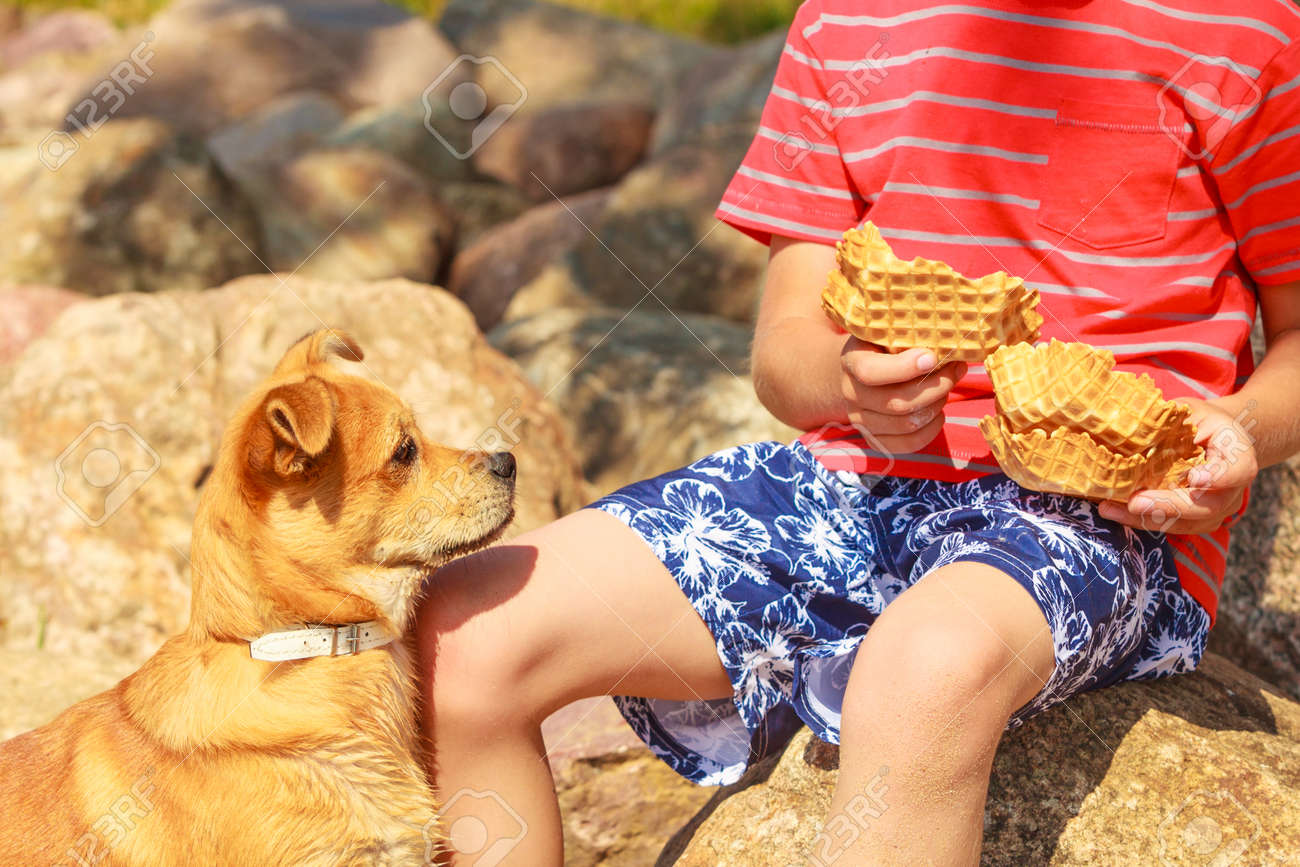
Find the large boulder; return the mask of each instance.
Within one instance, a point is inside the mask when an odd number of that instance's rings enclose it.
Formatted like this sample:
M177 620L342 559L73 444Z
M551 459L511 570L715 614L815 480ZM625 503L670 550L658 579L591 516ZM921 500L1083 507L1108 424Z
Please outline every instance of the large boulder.
M606 190L596 190L562 200L539 205L461 250L452 263L447 288L463 300L469 306L481 328L486 331L497 325L516 291L539 275L550 262L570 250L588 236L588 226L598 220L608 201L610 193Z
M0 33L0 68L16 68L40 55L49 53L70 54L89 51L118 40L119 32L107 18L98 12L74 9L57 11L39 17L7 37Z
M651 863L669 839L712 795L712 791L681 778L655 757L633 733L608 698L581 700L553 714L541 727L563 817L566 867L636 867Z
M85 299L81 294L53 287L31 286L0 287L0 365L17 358L27 344L44 332L66 308Z
M181 4L164 11L149 22L147 33L152 51L147 82L119 107L118 117L154 116L188 132L206 135L257 110L280 97L299 90L334 91L347 74L347 66L326 45L295 24L284 7L236 4L234 8L219 14L202 4Z
M793 438L794 431L776 420L758 403L748 371L750 330L716 317L692 315L680 316L649 308L630 312L558 309L504 324L491 333L492 343L520 363L528 377L561 408L564 418L571 425L586 476L602 494L634 481L674 469L722 448L748 441Z
M450 0L438 23L444 34L464 53L493 60L476 68L474 77L487 93L491 105L513 105L519 100L521 84L526 97L519 109L521 114L571 102L576 98L628 100L657 105L678 70L726 53L724 49L671 35L647 27L554 4L529 0Z
M995 761L985 818L983 865L1132 865L1283 864L1300 851L1300 822L1296 822L1296 804L1300 802L1300 707L1261 681L1211 653L1197 673L1154 683L1127 684L1079 696L1035 719L1004 739ZM658 864L684 867L786 867L822 850L809 848L823 826L838 770L838 749L819 743L804 729L781 754L753 768L740 783L723 791L666 848ZM889 809L887 768L878 788L885 809Z
M265 262L270 269L336 280L372 280L398 276L430 283L437 279L453 253L456 224L448 208L438 199L428 181L394 158L373 150L312 150L272 170L252 173L253 181L240 184L257 211Z
M652 140L652 152L658 153L686 143L706 143L723 138L753 136L768 96L785 43L786 33L782 30L724 51L678 70L662 101Z
M207 139L207 147L213 159L227 176L246 188L264 184L267 174L274 172L304 152L313 148L326 136L342 124L345 119L340 104L328 95L314 91L302 91L274 100L247 117L219 130Z
M19 65L8 67L0 65L0 146L21 146L25 155L39 147L48 148L47 137L62 138L57 134L70 126L69 115L84 123L88 113L83 105L79 112L73 112L87 95L88 83L103 81L103 71L122 61L131 48L124 49L115 41L79 50L59 50L54 45L30 55ZM103 117L96 102L96 117Z
M518 528L535 527L583 504L586 496L563 422L512 362L490 347L461 303L442 290L401 280L366 283L336 283L261 275L211 290L117 295L72 306L7 369L0 381L0 647L33 647L40 639L51 652L117 656L136 663L186 622L188 611L188 546L198 488L203 485L227 418L295 340L325 323L352 331L367 353L366 368L410 401L429 437L458 447L512 448L519 460Z
M1251 492L1251 504L1242 522L1233 530L1228 560L1229 566L1216 624L1209 640L1211 648L1300 701L1300 566L1300 462L1299 457L1262 471Z
M360 148L383 152L403 161L425 177L439 181L470 181L483 179L475 170L471 160L459 157L430 131L430 125L438 129L437 118L430 122L421 99L363 109L350 114L342 124L324 137L322 144L329 147Z
M748 136L733 136L707 145L693 144L678 146L635 168L618 183L600 217L591 227L593 232L556 263L556 269L519 290L504 317L509 320L561 305L629 309L652 291L651 305L661 302L675 312L706 313L749 324L755 316L768 249L741 233L720 223L713 214L748 144Z
M475 168L519 189L536 201L547 201L614 183L639 161L646 149L654 117L653 109L643 103L612 101L608 102L584 102L559 106L528 114L502 126L474 155Z
M113 120L76 144L57 164L44 161L50 154L29 146L0 151L0 238L0 272L7 281L60 286L95 295L166 288L197 289L263 269L255 252L258 234L254 214L215 167L200 142L178 135L157 119Z
M0 741L45 724L74 703L111 687L133 670L134 666L122 658L89 654L59 654L35 647L18 649L0 648L0 688L7 699L0 707Z
M207 134L249 114L275 99L300 90L323 90L350 107L395 103L416 98L456 60L455 50L431 23L378 0L180 0L152 19L145 34L157 45L148 82L121 109L121 114L161 116L181 128ZM448 79L459 79L454 69Z

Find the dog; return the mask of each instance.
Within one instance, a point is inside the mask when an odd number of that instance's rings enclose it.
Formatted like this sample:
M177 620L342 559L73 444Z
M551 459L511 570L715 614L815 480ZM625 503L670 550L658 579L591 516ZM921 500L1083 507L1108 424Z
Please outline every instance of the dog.
M515 462L509 453L462 452L428 442L418 430L412 412L389 388L343 367L364 355L345 333L325 329L299 340L231 420L200 498L192 541L193 594L189 626L116 687L69 708L52 722L0 745L0 865L89 865L420 865L439 858L434 791L426 773L413 651L404 640L421 582L437 565L496 540L513 516Z

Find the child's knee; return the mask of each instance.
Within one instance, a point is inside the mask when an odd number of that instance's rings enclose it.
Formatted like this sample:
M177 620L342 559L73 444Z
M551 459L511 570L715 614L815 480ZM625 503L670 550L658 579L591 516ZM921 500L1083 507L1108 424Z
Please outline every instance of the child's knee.
M977 737L997 738L1011 714L1040 689L1044 681L1010 644L976 614L958 604L931 610L900 612L894 617L882 616L870 631L860 650L845 698L845 719L853 715L893 715L897 723L917 731L931 730L934 735L957 726Z

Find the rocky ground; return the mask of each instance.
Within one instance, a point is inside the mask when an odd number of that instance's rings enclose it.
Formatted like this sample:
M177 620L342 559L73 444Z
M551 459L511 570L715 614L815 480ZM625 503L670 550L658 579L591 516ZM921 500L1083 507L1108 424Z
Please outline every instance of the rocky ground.
M453 0L434 23L371 0L179 0L150 22L123 32L92 11L23 15L0 5L0 614L0 679L11 699L0 712L0 737L29 728L128 672L187 617L189 522L225 415L295 337L326 322L349 328L367 350L367 364L414 405L431 437L467 447L483 436L507 436L520 460L519 530L553 519L600 493L738 441L791 435L754 400L746 355L764 249L714 221L711 212L750 139L780 51L781 33L734 47L713 46L531 0ZM999 753L986 822L988 864L1199 863L1283 864L1299 850L1300 756L1300 462L1265 471L1231 550L1232 571L1207 662L1196 676L1086 695L1011 734ZM790 864L814 841L835 775L836 751L803 735L737 786L717 793L683 784L632 739L607 700L571 706L546 726L572 864ZM120 456L120 484L93 487L71 463L95 444ZM460 118L476 93L486 105L473 122ZM506 118L484 139L480 119ZM457 60L463 54L496 59L480 65Z

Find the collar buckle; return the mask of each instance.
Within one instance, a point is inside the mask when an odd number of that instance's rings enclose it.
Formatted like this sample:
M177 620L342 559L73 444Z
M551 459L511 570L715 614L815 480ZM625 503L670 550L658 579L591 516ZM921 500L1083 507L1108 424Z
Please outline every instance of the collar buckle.
M332 655L354 655L359 652L360 636L360 626L354 623L335 628L335 644ZM340 635L345 648L342 652L339 648Z

